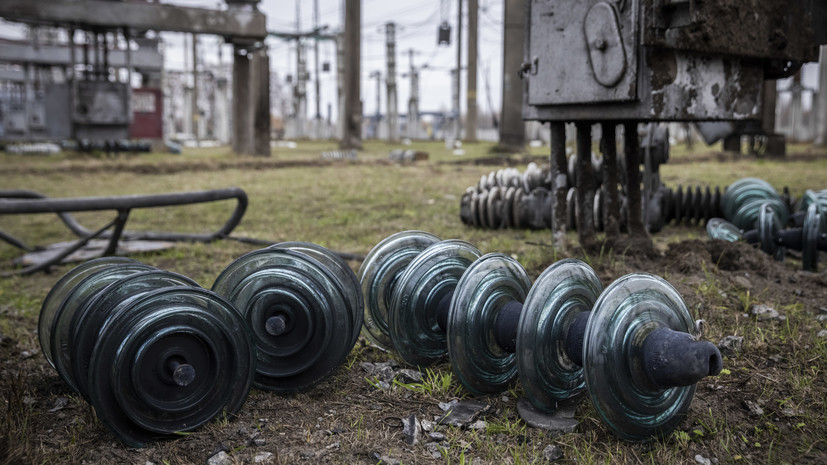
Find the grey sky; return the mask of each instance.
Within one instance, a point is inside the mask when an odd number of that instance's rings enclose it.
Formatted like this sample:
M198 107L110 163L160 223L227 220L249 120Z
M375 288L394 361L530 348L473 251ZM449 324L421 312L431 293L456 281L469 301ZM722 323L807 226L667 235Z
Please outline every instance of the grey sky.
M427 63L430 68L420 73L420 109L424 111L449 110L451 105L450 71L456 64L456 38L457 0L447 0L443 9L443 0L362 0L362 96L365 114L373 114L376 109L376 83L368 77L372 71L381 71L383 78L381 97L381 105L384 113L386 107L384 81L386 68L384 23L391 21L397 23L397 72L398 106L401 112L406 112L411 82L401 75L409 70L408 49L415 49L414 63L418 66ZM485 111L489 111L489 94L493 110L499 111L501 97L503 0L480 0L478 70L478 105ZM297 0L263 0L258 7L267 15L268 29L272 31L296 31ZM270 48L271 69L283 79L286 74L295 74L295 45L272 38L267 41ZM318 0L320 25L328 25L332 32L343 29L342 15L343 0ZM182 34L163 34L168 49L167 66L174 69L184 68L184 39ZM321 73L322 114L326 116L328 102L332 104L335 118L336 106L335 98L336 77L334 67L329 73ZM314 4L313 0L304 0L300 3L301 27L303 31L312 29ZM451 46L437 46L437 28L443 17L452 24ZM165 3L189 6L214 7L224 3L217 0L166 0ZM335 67L335 51L333 43L320 44L320 62L328 61ZM216 61L218 38L206 37L201 41L203 47L212 49ZM308 85L308 117L314 112L314 87ZM308 71L313 74L312 47L308 59ZM463 74L463 108L464 112L465 78ZM463 67L468 56L463 50ZM491 91L486 91L486 78ZM462 40L465 48L467 44L467 37ZM464 24L467 28L467 9Z

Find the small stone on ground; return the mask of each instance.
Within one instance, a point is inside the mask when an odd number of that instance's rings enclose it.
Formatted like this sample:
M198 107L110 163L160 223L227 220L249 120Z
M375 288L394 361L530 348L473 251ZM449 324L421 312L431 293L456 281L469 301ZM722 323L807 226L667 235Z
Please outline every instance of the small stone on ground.
M440 403L440 408L447 412L443 417L439 419L437 423L460 427L464 427L475 421L476 417L490 408L490 406L482 402L470 400L472 401L453 401L449 403Z
M723 338L718 342L717 346L721 352L725 354L731 355L742 351L744 338L741 336L730 335Z
M760 416L764 414L763 408L759 406L756 402L749 400L742 401L742 406L749 411L749 414L753 416Z
M405 437L405 442L409 445L413 445L417 444L419 440L420 428L419 424L415 415L411 414L410 416L402 419L403 427L403 434Z
M231 465L232 461L229 455L225 451L221 451L208 459L207 465Z
M695 457L695 461L700 464L703 465L712 465L712 462L707 458L699 454L698 453Z
M562 459L564 454L563 450L559 447L555 445L548 445L543 451L543 457L548 461L552 462Z
M761 304L753 305L750 310L750 314L756 317L757 321L778 320L782 320L786 319L784 316L780 315L778 311L771 307Z

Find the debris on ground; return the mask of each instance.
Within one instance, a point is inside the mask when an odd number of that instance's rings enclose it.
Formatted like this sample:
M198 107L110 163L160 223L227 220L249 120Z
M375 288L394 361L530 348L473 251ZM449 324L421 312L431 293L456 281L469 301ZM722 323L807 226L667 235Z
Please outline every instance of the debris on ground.
M574 401L562 403L559 406L558 410L551 414L538 410L527 398L520 398L517 404L517 409L520 416L529 426L546 430L553 434L551 436L557 436L573 432L579 423L574 417L575 412L578 402Z

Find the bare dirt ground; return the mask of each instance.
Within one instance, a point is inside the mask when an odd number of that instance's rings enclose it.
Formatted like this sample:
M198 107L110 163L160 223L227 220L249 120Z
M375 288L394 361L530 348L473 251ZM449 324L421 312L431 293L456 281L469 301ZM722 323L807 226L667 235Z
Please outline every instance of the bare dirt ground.
M794 259L780 264L748 245L693 240L674 243L658 256L615 255L592 264L605 284L629 272L644 271L664 276L682 293L690 309L709 322L706 338L715 341L727 335L745 336L746 343L740 351L726 353L724 375L701 381L689 415L677 432L659 444L629 445L611 436L585 401L577 411L578 427L574 433L558 437L520 424L515 407L519 386L500 396L481 399L490 406L479 418L488 423L482 430L440 427L413 446L405 443L401 420L413 414L419 419L432 420L443 413L437 404L464 394L455 387L435 393L417 392L398 386L390 390L376 388L360 365L364 362L387 362L393 356L359 342L346 363L331 378L307 393L285 397L254 390L237 417L220 419L189 435L140 449L125 448L96 420L93 410L62 382L31 342L0 335L0 371L5 407L0 458L5 463L133 463L203 463L221 451L228 452L230 463L408 463L546 463L549 446L558 446L563 453L559 463L622 462L694 462L696 456L722 463L827 463L824 338L815 335L825 325L816 318L827 313L827 274L798 271ZM786 318L758 321L748 314L751 302L770 304ZM435 371L447 373L451 368L442 364ZM584 444L590 444L593 450L583 451ZM535 276L542 270L530 270Z

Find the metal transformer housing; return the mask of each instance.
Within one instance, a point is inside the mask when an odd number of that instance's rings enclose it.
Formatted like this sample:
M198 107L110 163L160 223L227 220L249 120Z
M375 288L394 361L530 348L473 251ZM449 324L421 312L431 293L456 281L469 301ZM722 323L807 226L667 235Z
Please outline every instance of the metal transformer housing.
M762 90L765 79L784 76L803 62L817 60L818 43L823 42L824 7L812 0L769 1L764 0L531 0L527 4L525 57L522 72L524 78L523 117L528 120L557 121L730 121L760 119L762 115Z

